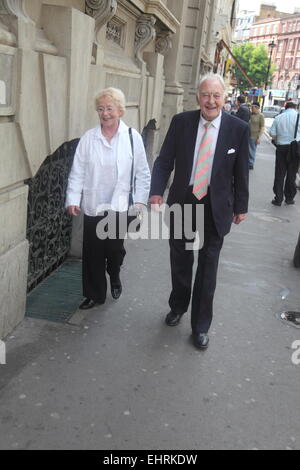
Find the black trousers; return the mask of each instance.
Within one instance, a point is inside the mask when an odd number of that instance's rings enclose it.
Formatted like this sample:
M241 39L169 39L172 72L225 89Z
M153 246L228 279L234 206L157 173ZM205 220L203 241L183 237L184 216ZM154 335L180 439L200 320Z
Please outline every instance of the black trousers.
M186 243L190 241L185 238L179 239L174 239L174 219L171 219L170 232L170 252L172 283L172 291L169 300L170 307L174 312L182 314L188 310L189 305L192 295L191 322L192 330L193 334L207 333L211 325L213 314L213 301L216 285L217 274L220 252L223 245L224 238L218 235L212 215L209 194L199 202L192 192L192 187L189 187L186 198L185 204L191 204L194 210L192 212L192 222L194 230L199 230L195 225L195 212L197 204L204 204L204 242L202 248L196 252L186 249ZM192 287L194 252L198 257L198 262L193 288Z
M94 217L84 215L83 245L82 264L82 275L83 293L84 297L91 299L98 303L104 303L106 298L107 288L106 270L112 281L117 280L120 272L120 268L123 262L126 252L124 248L124 234L116 239L99 239L96 232L97 224L107 216L107 212L103 215ZM115 213L117 218L117 228L118 230L119 213Z
M298 162L295 160L289 160L288 155L289 145L278 145L276 149L275 179L274 180L273 192L274 192L276 201L281 203L285 197L286 201L292 201L295 197L297 190L295 181L298 168Z

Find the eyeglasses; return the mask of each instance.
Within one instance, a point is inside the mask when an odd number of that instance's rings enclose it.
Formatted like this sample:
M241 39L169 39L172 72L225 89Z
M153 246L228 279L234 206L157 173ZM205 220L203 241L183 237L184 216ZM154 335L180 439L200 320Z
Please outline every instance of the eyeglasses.
M110 113L110 112L114 112L116 109L116 107L108 106L110 107L97 107L96 110L97 112L102 113L106 111Z
M216 100L219 100L224 97L224 95L219 93L200 92L199 94L201 98L206 99L210 99L208 98L212 97Z

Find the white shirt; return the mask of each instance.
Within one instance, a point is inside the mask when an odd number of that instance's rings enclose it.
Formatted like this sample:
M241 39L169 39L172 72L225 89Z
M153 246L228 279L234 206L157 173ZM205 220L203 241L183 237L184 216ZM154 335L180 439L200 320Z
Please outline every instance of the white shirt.
M195 176L198 157L199 149L205 130L205 125L207 122L201 114L198 127L196 142L195 148L194 157L193 167L190 180L190 185L193 185L194 183ZM212 121L210 121L211 125L209 131L209 135L212 136L212 156L210 168L209 173L209 185L210 183L214 157L218 136L221 123L222 112L220 112L219 116Z
M272 136L276 137L276 143L279 145L289 145L294 139L295 130L297 118L297 111L291 108L286 110L281 114L275 117L271 128L269 132ZM300 119L299 121L296 138L298 142L300 139Z
M77 147L68 181L66 207L73 205L81 206L85 215L94 216L109 208L115 211L123 212L128 210L128 200L130 191L132 163L133 159L128 129L124 122L120 121L119 129L110 144L102 134L100 125L87 131L81 138ZM134 174L135 184L133 196L134 202L147 204L150 185L150 173L142 138L136 130L132 129L134 149Z

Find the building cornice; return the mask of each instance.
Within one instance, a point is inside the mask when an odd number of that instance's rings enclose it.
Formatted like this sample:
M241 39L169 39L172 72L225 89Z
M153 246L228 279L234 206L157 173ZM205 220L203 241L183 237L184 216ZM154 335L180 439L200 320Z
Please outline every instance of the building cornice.
M152 15L161 22L164 26L166 28L175 34L177 29L180 25L180 23L167 7L161 0L130 0L130 2L138 8L142 13Z
M146 12L147 14L151 14L153 15L161 21L171 32L176 33L177 28L180 26L180 23L165 5L161 0L148 0L147 3Z

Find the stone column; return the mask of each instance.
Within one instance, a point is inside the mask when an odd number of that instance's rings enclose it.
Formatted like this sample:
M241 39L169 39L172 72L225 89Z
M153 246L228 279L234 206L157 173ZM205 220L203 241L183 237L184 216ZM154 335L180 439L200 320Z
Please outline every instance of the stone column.
M1 78L0 83L1 87L0 112L0 146L1 150L0 173L0 218L2 222L0 230L0 338L5 338L23 318L25 313L28 257L28 243L26 239L27 199L28 188L23 182L28 175L28 169L25 151L16 117L18 97L19 91L17 87L17 81L19 65L18 51L14 46L19 42L25 46L25 37L22 33L28 25L32 26L32 21L26 15L23 1L0 0L0 58Z
M140 103L140 121L139 125L141 130L147 123L147 90L147 66L144 60L143 55L145 49L151 42L155 40L156 36L156 31L154 27L156 22L155 18L151 15L143 14L137 21L136 25L135 38L135 58L141 70L141 82L142 80Z
M168 6L176 18L181 22L180 26L172 37L172 47L170 47L165 56L164 67L166 81L164 98L163 102L160 135L162 140L167 132L172 116L183 110L183 98L184 90L180 82L180 69L182 57L185 29L185 23L188 4L188 0L178 0L175 2L169 2Z

